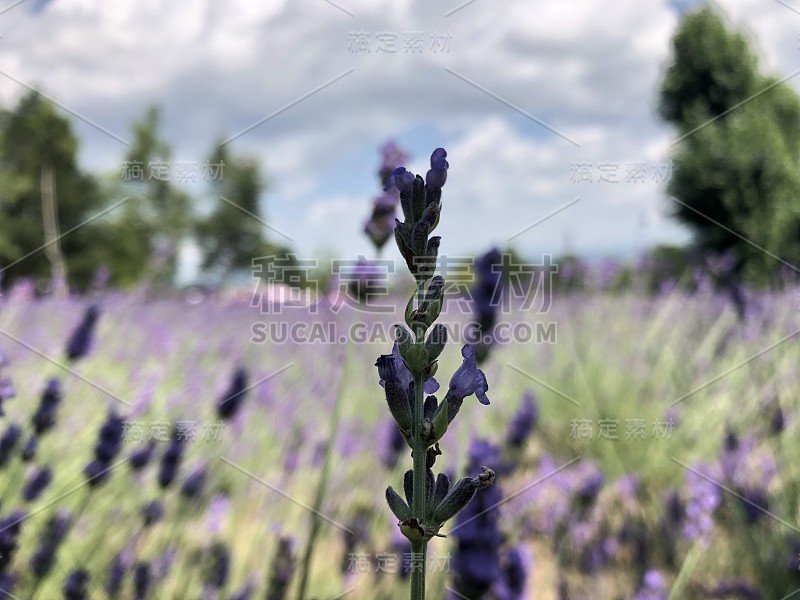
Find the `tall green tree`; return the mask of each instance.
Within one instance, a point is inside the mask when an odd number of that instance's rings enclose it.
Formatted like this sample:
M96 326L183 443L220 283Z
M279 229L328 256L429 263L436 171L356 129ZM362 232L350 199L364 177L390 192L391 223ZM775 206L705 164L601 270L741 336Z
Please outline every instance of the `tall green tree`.
M217 143L208 159L210 164L218 166L211 181L213 207L208 215L197 224L196 237L202 252L202 268L223 277L237 271L250 270L254 258L285 252L269 243L266 236L266 227L261 208L260 199L266 187L257 158L232 155L227 146Z
M782 264L754 244L794 264L800 265L800 116L800 97L785 83L760 73L757 58L744 34L727 28L723 17L714 7L706 6L685 16L673 39L673 60L662 82L659 108L661 116L677 128L678 142L673 153L674 173L667 192L680 202L674 202L674 216L690 228L700 249L712 253L730 252L736 257L735 270L752 281L763 282Z
M70 286L80 290L88 286L98 262L107 251L103 247L100 233L106 224L103 218L94 218L107 205L95 179L80 169L77 163L78 142L68 119L57 112L53 104L36 92L29 92L13 109L0 112L0 266L6 284L23 277L34 278L44 285L55 279L58 286L68 273Z
M138 262L139 275L144 276L148 285L163 289L171 286L175 276L180 248L195 223L190 198L186 192L175 185L175 165L171 161L171 147L160 135L161 120L159 107L152 106L146 112L143 118L133 125L133 139L122 165L122 175L127 193L132 199L126 204L123 223L128 234L125 238L131 252L138 254L146 247L147 258Z

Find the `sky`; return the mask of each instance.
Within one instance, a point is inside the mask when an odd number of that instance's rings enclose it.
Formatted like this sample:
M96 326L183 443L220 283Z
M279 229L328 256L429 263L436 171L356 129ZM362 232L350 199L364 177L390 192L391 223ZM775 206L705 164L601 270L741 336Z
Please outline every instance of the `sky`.
M689 234L668 217L671 202L666 194L674 132L656 116L658 86L670 59L670 39L689 1L511 0L293 0L186 0L170 3L147 0L3 0L0 4L0 104L9 108L31 88L40 89L70 115L81 144L81 166L96 173L118 173L133 125L154 102L162 108L163 134L174 147L171 178L175 179L177 161L203 165L216 139L228 139L231 151L258 156L271 185L261 201L270 237L306 256L369 257L375 252L361 230L378 189L379 146L391 138L413 156L408 169L424 174L433 149L446 147L451 170L444 191L440 252L453 256L473 255L494 246L512 246L526 256L571 252L589 256L632 256L657 243L685 243ZM751 36L764 70L785 78L800 68L800 0L720 0L716 2L733 24ZM186 189L203 190L200 178ZM800 87L800 77L787 80Z

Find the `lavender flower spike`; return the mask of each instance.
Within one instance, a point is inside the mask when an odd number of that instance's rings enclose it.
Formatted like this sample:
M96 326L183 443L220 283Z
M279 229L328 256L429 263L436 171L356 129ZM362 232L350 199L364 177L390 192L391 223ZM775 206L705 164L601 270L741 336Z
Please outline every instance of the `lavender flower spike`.
M408 302L405 312L405 325L396 326L396 339L391 354L381 356L376 363L390 410L405 440L412 449L413 468L405 473L404 484L405 500L390 486L386 492L387 501L398 520L399 529L411 543L412 553L422 557L423 567L411 572L411 600L424 600L426 596L425 554L428 543L451 517L467 506L477 490L494 484L495 474L490 468L481 466L483 472L475 478L464 478L450 488L448 476L436 477L432 470L437 456L442 454L439 443L467 396L475 394L481 403L489 405L487 379L477 367L474 349L469 344L462 348L463 363L451 378L448 392L441 404L433 394L439 386L433 378L438 369L438 359L445 347L448 333L443 325L435 324L443 305L444 278L435 275L441 237L430 235L440 220L442 187L445 183L449 166L445 149L437 148L431 156L431 168L424 179L401 168L395 169L387 182L386 189L397 188L405 221L396 221L394 232L397 245L416 284L416 290Z

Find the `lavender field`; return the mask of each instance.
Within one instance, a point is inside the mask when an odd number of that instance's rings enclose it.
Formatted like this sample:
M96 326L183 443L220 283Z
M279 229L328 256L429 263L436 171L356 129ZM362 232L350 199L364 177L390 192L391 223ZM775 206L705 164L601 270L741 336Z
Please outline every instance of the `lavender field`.
M265 316L247 302L150 300L110 292L92 299L100 314L83 356L70 360L64 352L87 307L87 300L31 300L23 286L2 297L0 315L3 354L2 513L2 585L9 597L56 598L68 579L85 575L89 598L270 598L297 597L311 528L317 535L308 566L307 595L318 598L406 598L406 544L385 507L382 490L406 469L408 448L396 442L373 364L387 343L308 344L257 344L252 341L251 325ZM798 483L795 403L798 319L796 290L752 296L742 321L728 297L703 290L690 294L677 288L652 297L640 291L555 294L547 319L557 324L557 339L542 343L498 345L485 365L491 406L468 400L442 446L441 469L458 476L487 463L498 478L431 543L428 556L429 579L453 591L453 577L485 579L489 598L783 598L800 588L796 494ZM321 309L317 317L343 329L365 317L359 311ZM458 365L457 348L452 345L439 360L445 373ZM512 318L532 322L542 317L533 311L517 311Z
M797 9L792 1L714 0L482 2L477 0L386 0L262 1L0 0L0 600L800 600L800 100Z

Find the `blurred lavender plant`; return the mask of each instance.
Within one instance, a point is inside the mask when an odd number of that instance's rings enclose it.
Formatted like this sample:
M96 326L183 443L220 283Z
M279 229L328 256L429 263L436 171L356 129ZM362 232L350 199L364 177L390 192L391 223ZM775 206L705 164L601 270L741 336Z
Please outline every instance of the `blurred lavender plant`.
M658 570L650 570L645 573L642 586L633 598L633 600L667 600L669 595L664 577Z
M266 596L266 600L284 600L287 596L290 583L295 571L296 565L296 559L294 551L294 544L291 538L287 537L281 537L278 541L275 554L271 563Z
M463 363L452 377L445 397L440 403L433 394L425 398L425 394L435 392L438 385L434 379L438 365L437 360L446 345L447 331L443 324L435 324L443 305L444 279L435 274L440 237L429 235L438 223L441 209L441 190L446 181L449 166L445 149L437 148L431 156L431 168L424 179L399 167L391 173L384 190L395 188L399 191L404 223L397 220L394 231L396 242L409 270L416 280L417 291L408 301L404 321L411 331L400 325L396 325L396 340L391 354L380 356L376 363L389 409L412 451L413 469L406 472L404 479L405 500L390 485L386 491L386 498L402 532L412 543L411 600L425 600L425 565L427 544L439 531L444 524L466 506L479 488L489 487L495 480L495 472L483 465L481 475L473 478L465 477L451 487L448 476L442 472L435 478L432 469L436 456L442 454L438 443L457 414L465 397L475 394L484 405L489 403L486 393L488 386L484 373L477 368L474 349L466 344L462 349ZM432 327L427 339L426 332Z
M90 577L88 572L84 569L77 569L69 572L62 589L64 600L85 600L89 597L87 589Z
M506 443L509 448L517 450L523 448L536 425L538 421L539 410L533 391L527 390L523 396L521 405L513 417L507 430Z
M495 340L492 333L497 320L497 316L502 290L502 266L503 258L498 248L493 248L486 253L476 259L474 272L475 276L475 283L471 291L475 321L471 324L470 339L476 339L474 346L477 364L483 363L488 357Z
M122 449L124 430L124 422L122 418L112 411L108 415L100 429L97 442L94 447L94 459L84 468L84 474L87 479L87 484L91 488L100 486L107 481L114 461Z
M100 314L100 310L98 305L92 303L86 310L81 321L68 340L66 348L66 358L71 361L76 361L86 356L91 348L96 324Z
M458 516L454 535L457 539L457 545L453 560L453 587L455 598L464 597L476 600L483 597L490 589L502 579L500 552L503 541L502 535L498 526L499 514L498 506L504 497L500 486L494 486L487 490L475 495L474 499ZM471 442L468 451L468 469L473 470L486 463L496 463L499 459L499 449L485 440L476 439Z
M8 363L4 353L0 348L0 416L4 416L3 402L4 402L15 397L15 390L12 381L9 377L2 374L3 369Z
M372 214L365 224L364 229L365 234L369 237L379 256L383 247L393 234L395 223L395 212L399 199L398 190L394 188L384 189L382 194L374 199ZM410 157L393 142L389 141L380 148L382 156L382 163L378 173L382 188L386 188L390 178L395 169L406 163Z

